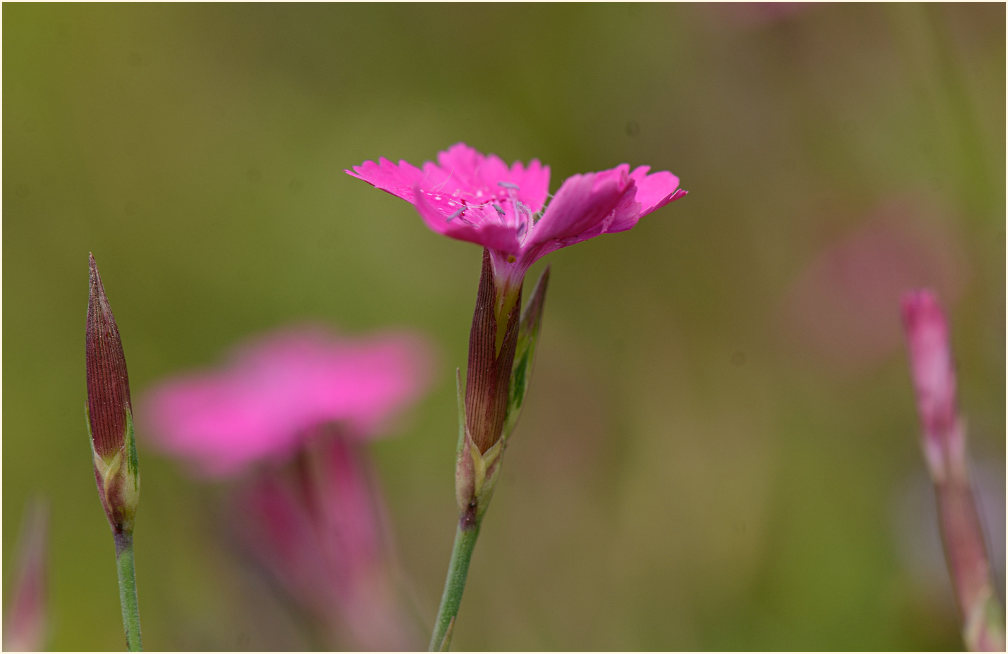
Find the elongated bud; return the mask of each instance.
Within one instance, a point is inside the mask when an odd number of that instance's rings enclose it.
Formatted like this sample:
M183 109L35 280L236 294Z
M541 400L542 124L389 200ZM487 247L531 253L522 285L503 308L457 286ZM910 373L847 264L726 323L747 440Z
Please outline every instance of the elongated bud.
M540 329L549 274L548 267L541 277L531 299L518 321L521 289L517 291L512 304L497 302L508 311L508 321L498 354L492 366L476 367L473 362L482 360L472 355L474 351L489 358L491 351L488 343L494 331L500 331L497 324L485 318L491 313L487 308L493 296L492 271L485 255L484 265L470 345L470 360L465 398L463 402L459 379L457 382L460 429L456 466L456 499L462 513L461 524L465 528L474 524L486 509L498 479L504 449L518 419L528 388ZM484 408L478 402L482 395L472 393L474 372L491 370L484 374L495 382L494 390L501 395L489 396L494 410L503 412L498 423L498 413L484 422L472 419L471 411ZM482 447L474 435L474 429L486 428L481 436L494 435L488 447ZM507 379L501 378L506 371ZM476 383L483 380L477 376Z
M1000 606L991 578L991 570L981 522L969 479L964 424L958 413L956 397L956 380L949 341L949 331L943 311L932 293L923 289L903 297L902 309L909 349L912 376L923 433L923 450L934 483L938 507L938 518L946 560L963 623L963 639L970 650L1003 651L1005 647L1004 609Z
M500 440L508 409L511 374L518 334L518 327L521 302L521 289L502 289L497 287L489 252L484 249L482 269L470 336L465 398L466 424L469 434L480 453L484 453Z
M139 491L139 480L128 376L120 336L93 257L89 254L90 276L90 291L87 317L85 350L87 386L87 419L92 448L95 474L100 499L113 529L117 533L128 533L132 531Z
M948 327L942 310L931 291L921 290L906 295L902 302L902 315L907 338L912 376L923 433L922 446L933 477L938 481L950 475L963 475L965 442L964 428L958 415L956 403L956 378L949 343Z
M48 506L43 500L34 500L28 507L22 530L20 553L16 569L16 578L8 617L4 631L3 646L6 651L40 651L44 649L47 622L46 615L48 516Z

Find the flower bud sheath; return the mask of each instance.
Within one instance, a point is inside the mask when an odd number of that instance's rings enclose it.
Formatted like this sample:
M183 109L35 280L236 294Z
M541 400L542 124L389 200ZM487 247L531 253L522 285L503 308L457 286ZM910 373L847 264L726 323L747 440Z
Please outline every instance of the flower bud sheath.
M139 490L139 479L133 430L132 409L127 369L119 332L95 262L92 255L89 260L90 270L90 288L86 330L87 418L94 458L94 467L99 496L112 528L118 534L132 531Z
M470 335L465 398L467 430L480 452L484 453L500 439L508 410L509 389L516 344L521 303L521 288L514 290L499 288L495 280L489 252L484 248L482 269Z

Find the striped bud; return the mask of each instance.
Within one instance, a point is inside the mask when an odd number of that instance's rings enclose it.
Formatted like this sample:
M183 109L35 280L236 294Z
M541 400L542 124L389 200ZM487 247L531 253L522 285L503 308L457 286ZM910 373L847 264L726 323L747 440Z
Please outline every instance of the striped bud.
M90 274L90 292L87 316L85 349L87 386L87 419L93 454L95 476L100 499L113 529L117 533L128 533L132 532L139 491L139 477L133 427L132 410L127 370L119 333L93 256L89 254Z
M501 437L508 410L511 375L518 335L521 294L521 285L516 289L500 289L496 282L489 252L485 248L481 274L470 336L465 398L466 427L480 454L488 451Z

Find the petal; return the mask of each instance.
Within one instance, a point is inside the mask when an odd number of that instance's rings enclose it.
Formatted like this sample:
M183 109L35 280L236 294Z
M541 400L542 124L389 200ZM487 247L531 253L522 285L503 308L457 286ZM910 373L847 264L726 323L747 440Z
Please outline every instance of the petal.
M421 171L411 164L403 160L396 164L384 158L380 158L378 162L368 161L343 172L367 182L378 188L398 197L412 203L414 199L414 189L421 181L424 175Z
M520 200L530 207L532 213L538 213L545 203L548 192L550 173L549 166L543 166L537 159L533 159L526 168L519 162L513 163L506 181L518 186L517 194Z
M295 430L286 428L277 429L271 418L279 411L262 411L268 399L255 392L249 395L237 391L240 380L222 376L215 377L186 376L162 386L147 398L143 415L148 426L144 431L162 451L193 461L199 473L211 476L227 476L258 459L285 456L292 448L299 437Z
M639 206L635 201L635 185L628 175L629 166L623 165L611 170L574 176L565 180L541 219L534 227L528 242L524 245L525 257L529 264L549 252L583 241L606 232L614 222L626 223L639 217Z
M489 189L496 186L496 181L503 178L502 175L507 172L507 168L500 159L495 156L486 157L473 148L463 143L458 143L438 154L438 164L440 168L448 173L453 181L448 183L444 190L451 192L455 184L463 190Z
M441 189L447 193L467 192L472 193L481 190L488 195L498 192L501 186L514 186L519 199L531 208L533 213L540 211L547 197L550 171L537 160L532 160L526 168L521 162L514 162L510 168L495 154L484 155L463 143L459 143L438 154L438 163L442 172ZM433 164L426 164L423 171L428 174L428 165L437 169ZM433 188L425 182L423 188Z
M424 162L419 169L403 160L396 164L381 157L377 163L367 161L344 172L415 204L415 189L419 187L433 196L438 195L457 199L462 198L471 202L486 201L502 194L502 187L514 188L517 197L535 213L541 210L548 194L550 168L533 159L527 167L516 161L510 168L496 155L484 155L463 143L458 143L438 154L438 163ZM445 215L450 215L455 209L448 209Z
M679 184L678 178L670 172L662 171L648 175L649 166L640 166L630 173L630 177L635 183L636 189L635 200L641 206L638 215L628 215L615 219L606 232L617 232L627 230L635 226L640 218L669 203L686 195L686 191L678 188Z
M635 199L641 206L640 214L629 224L616 222L609 228L609 232L623 231L632 227L638 219L673 201L686 195L686 191L679 188L679 178L668 171L661 171L648 175L649 166L640 166L630 173L630 178L634 180L637 189Z
M415 398L427 380L428 357L423 344L407 334L390 334L356 342L336 337L319 328L305 327L282 331L242 347L223 370L184 376L162 385L148 396L143 413L150 435L162 450L193 461L204 475L228 475L259 459L281 460L290 454L316 425L338 422L344 426L347 437L373 438L387 418Z
M515 227L500 223L496 212L488 206L469 206L464 214L457 210L451 214L446 215L444 207L449 200L443 198L439 200L432 198L428 192L421 192L418 188L415 192L415 206L429 228L436 232L453 238L478 244L490 249L509 254L519 254L520 248ZM464 215L470 215L472 219L466 219ZM455 212L459 212L459 216L453 217Z

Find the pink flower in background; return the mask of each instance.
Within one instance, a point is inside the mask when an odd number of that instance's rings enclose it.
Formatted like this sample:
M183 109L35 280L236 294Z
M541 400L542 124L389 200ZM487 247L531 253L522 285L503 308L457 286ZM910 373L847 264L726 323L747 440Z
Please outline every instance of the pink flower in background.
M334 435L321 434L302 449L293 467L256 476L234 496L231 525L242 546L292 598L324 624L340 646L355 649L394 651L416 649L418 638L397 597L395 568L381 495L362 445Z
M956 234L949 225L954 225L935 203L896 196L865 215L852 230L828 239L797 273L783 300L779 329L791 349L798 345L801 354L814 354L818 360L840 371L856 374L887 359L901 346L901 336L898 323L891 316L905 289L926 285L939 289L946 298L955 299L969 274L970 266L963 253Z
M3 650L8 651L41 651L45 649L47 625L47 589L49 522L49 504L40 498L28 503L20 536L20 551L14 571L16 576L3 635Z
M775 25L787 21L791 18L815 8L815 4L796 2L734 2L730 3L717 3L703 6L719 20L718 27L731 26L754 29Z
M201 474L226 477L260 460L278 461L288 457L317 426L338 422L342 436L356 440L376 437L392 416L416 399L429 380L430 355L427 346L413 334L393 333L354 339L334 335L319 327L306 326L278 331L238 348L223 369L180 376L159 385L146 396L141 414L154 445L167 453L193 461Z
M381 157L377 163L368 161L345 172L413 204L430 229L441 234L482 245L490 250L496 278L511 287L518 287L531 264L548 253L602 234L627 230L633 227L641 217L685 195L676 176L665 171L648 174L649 167L643 166L631 170L626 164L601 172L575 175L565 180L545 210L549 183L549 168L534 160L526 167L517 161L509 167L495 155L484 155L461 142L438 154L438 163L425 162L420 169L403 160L397 164Z
M431 357L428 346L416 336L408 333L388 333L358 338L337 336L316 325L283 329L238 347L222 369L180 376L155 388L145 399L141 413L158 448L191 463L202 474L219 477L236 474L258 462L269 463L246 475L233 493L226 525L244 550L302 608L326 625L336 643L354 649L403 650L417 645L396 590L394 549L385 524L383 502L364 450L365 442L379 435L393 416L415 400L428 384Z

